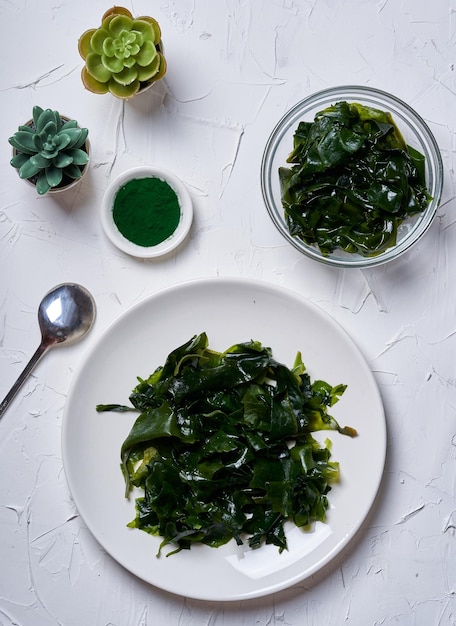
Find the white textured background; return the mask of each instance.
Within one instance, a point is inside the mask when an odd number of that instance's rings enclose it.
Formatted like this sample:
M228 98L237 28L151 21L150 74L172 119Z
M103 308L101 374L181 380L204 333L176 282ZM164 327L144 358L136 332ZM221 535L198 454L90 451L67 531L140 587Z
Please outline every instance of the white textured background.
M47 355L0 422L0 626L48 626L206 626L439 625L456 624L456 287L455 162L456 80L456 0L137 0L125 3L136 15L150 14L160 22L169 70L153 91L127 103L83 91L76 40L85 29L97 26L109 5L98 0L0 0L0 99L0 396L4 396L40 341L35 312L42 295L58 282L77 281L87 286L97 300L97 325L83 343ZM81 521L69 495L62 467L60 429L66 394L82 355L108 324L138 300L164 287L194 278L219 276L248 276L291 288L317 303L343 325L359 345L376 376L385 403L389 436L386 472L377 503L358 537L344 554L314 578L274 596L241 603L211 604L168 595L133 578L104 553ZM445 169L444 193L438 216L425 238L400 260L370 271L332 269L304 258L277 233L266 212L259 187L260 162L267 137L280 117L296 102L314 91L341 84L362 84L389 91L410 104L426 120L440 145ZM170 168L186 182L196 207L190 241L171 257L155 262L136 261L114 250L102 233L98 212L103 193L112 178L125 168L147 162ZM11 154L7 138L28 118L34 105L58 109L89 128L92 151L91 172L78 189L61 198L38 198L8 164Z

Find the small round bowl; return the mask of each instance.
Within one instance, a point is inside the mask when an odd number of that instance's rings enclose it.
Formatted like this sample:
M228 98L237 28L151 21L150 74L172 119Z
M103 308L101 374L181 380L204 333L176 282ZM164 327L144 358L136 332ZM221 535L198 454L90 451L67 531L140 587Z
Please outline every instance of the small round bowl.
M128 170L124 172L111 182L104 195L101 208L101 219L103 228L110 241L120 250L132 256L145 259L159 257L167 254L179 246L185 239L190 229L193 218L193 208L190 195L184 183L170 171L152 166L140 166ZM155 245L146 247L136 244L125 237L119 230L113 219L113 208L116 195L121 187L130 181L143 178L157 178L167 183L176 193L180 207L180 219L174 232L164 241Z
M407 250L420 239L429 227L439 206L443 183L443 164L438 146L432 133L422 118L409 106L394 96L382 91L368 87L358 86L340 86L318 92L299 102L283 116L276 126L267 142L261 165L261 187L267 209L275 225L285 238L299 251L313 259L329 265L344 268L365 268L379 265L396 258ZM293 137L300 121L313 121L316 113L340 101L355 102L391 113L407 144L420 151L425 157L425 172L427 189L432 198L426 210L405 220L398 229L397 241L394 246L375 256L366 257L359 254L336 250L328 255L323 255L317 246L308 245L301 239L290 234L284 215L278 171L280 166L291 167L285 162L293 147Z

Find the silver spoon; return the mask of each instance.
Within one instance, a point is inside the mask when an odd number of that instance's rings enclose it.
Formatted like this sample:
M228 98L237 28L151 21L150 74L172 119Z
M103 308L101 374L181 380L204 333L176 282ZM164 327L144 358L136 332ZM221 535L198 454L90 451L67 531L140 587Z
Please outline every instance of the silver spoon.
M2 416L26 379L40 359L48 349L59 344L71 344L82 338L92 327L96 313L96 308L94 300L90 293L82 286L74 283L59 285L46 294L40 304L38 311L38 320L41 332L41 342L34 354L0 405L0 418Z

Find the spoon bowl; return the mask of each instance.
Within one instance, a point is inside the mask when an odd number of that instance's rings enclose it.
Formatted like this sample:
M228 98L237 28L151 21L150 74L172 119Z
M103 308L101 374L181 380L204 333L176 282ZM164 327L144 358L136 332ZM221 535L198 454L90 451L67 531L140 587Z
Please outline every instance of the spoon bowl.
M64 342L68 345L78 341L91 329L95 315L95 303L89 292L83 286L74 283L59 285L47 294L40 303L38 311L38 320L43 340L49 346L59 344Z
M38 308L38 321L41 333L41 342L34 354L0 405L0 418L2 416L24 382L43 355L49 348L62 344L70 345L80 340L91 328L94 322L96 314L96 308L94 300L90 293L81 285L74 283L66 283L57 286L45 295Z

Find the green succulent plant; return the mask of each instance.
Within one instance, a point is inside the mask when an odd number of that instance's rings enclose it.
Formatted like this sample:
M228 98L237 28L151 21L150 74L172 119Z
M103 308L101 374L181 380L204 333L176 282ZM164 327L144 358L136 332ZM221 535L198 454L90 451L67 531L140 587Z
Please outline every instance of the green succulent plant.
M17 131L8 141L16 151L10 163L16 169L22 179L28 179L35 183L37 191L41 196L51 189L60 186L80 177L84 166L88 163L89 157L84 147L88 134L88 129L80 128L75 120L65 121L57 111L36 106L33 109L33 119L26 125L19 126Z
M166 73L166 62L162 52L161 35L160 27L154 18L146 16L135 18L127 8L115 6L103 14L101 26L95 29L89 29L82 34L78 43L79 53L85 62L81 76L84 85L89 91L99 94L110 93L119 98L127 99L132 97L144 86L156 81Z

